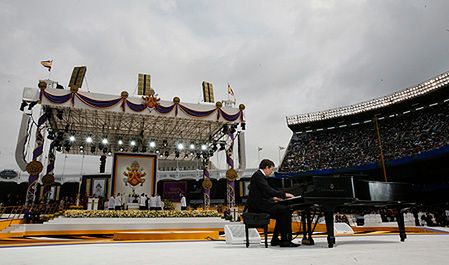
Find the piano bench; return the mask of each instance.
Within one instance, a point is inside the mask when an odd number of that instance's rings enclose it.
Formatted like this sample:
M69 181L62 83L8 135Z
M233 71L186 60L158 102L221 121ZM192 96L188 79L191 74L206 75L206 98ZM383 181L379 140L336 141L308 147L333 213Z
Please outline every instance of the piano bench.
M270 215L267 213L260 213L244 212L242 216L243 216L243 222L245 226L246 246L248 249L249 245L249 236L248 229L251 228L263 228L264 230L265 244L265 248L269 247L268 246L267 237L268 224L270 223Z

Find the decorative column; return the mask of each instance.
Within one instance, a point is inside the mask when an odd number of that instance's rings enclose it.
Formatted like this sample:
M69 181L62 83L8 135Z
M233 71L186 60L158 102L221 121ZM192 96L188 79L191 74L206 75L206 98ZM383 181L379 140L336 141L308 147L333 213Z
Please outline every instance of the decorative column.
M44 139L42 132L44 129L44 125L47 120L47 116L44 114L42 114L39 119L37 125L36 133L35 148L33 152L33 158L31 162L27 164L26 170L30 175L28 181L28 187L26 197L25 205L33 204L35 200L36 190L38 184L39 176L43 169L43 165L40 161L42 153L43 153Z
M235 169L234 170L233 148L234 144L235 136L233 132L228 132L228 136L230 140L230 144L227 150L226 151L226 159L228 167L228 169L226 173L227 185L227 204L229 208L235 206L235 180L237 179L238 175Z
M56 141L52 141L50 145L48 156L48 162L46 171L46 175L42 177L42 182L44 186L44 198L47 198L48 193L50 190L51 186L55 181L54 173L53 172L55 165L55 160L56 156L55 153L55 149Z
M210 190L212 187L212 182L210 179L210 175L208 169L208 160L205 160L203 163L203 180L202 185L203 189L204 207L204 209L209 209L210 205Z

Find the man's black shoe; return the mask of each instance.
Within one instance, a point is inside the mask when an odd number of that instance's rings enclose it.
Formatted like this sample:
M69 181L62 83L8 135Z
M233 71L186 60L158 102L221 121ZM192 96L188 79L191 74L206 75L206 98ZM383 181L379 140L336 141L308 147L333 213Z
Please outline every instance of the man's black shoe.
M298 247L301 245L293 243L289 241L280 241L279 246L282 247Z
M270 243L271 246L279 246L280 244L280 240L278 239L272 239Z

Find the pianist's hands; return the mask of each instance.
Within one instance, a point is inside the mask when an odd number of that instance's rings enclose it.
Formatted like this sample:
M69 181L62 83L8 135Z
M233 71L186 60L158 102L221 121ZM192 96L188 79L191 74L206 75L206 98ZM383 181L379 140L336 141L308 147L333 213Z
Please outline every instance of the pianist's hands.
M289 193L285 193L286 198L292 198L295 196L293 194Z
M276 202L282 201L284 199L277 197L273 197L273 200Z

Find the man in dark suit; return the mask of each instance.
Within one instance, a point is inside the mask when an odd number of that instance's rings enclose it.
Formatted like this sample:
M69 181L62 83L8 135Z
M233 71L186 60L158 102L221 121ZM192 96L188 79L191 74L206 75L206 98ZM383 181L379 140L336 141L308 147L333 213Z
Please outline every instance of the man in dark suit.
M247 203L248 211L256 213L269 213L272 218L276 219L275 233L271 242L272 247L278 245L282 247L296 247L300 245L291 242L291 211L288 207L276 203L275 200L276 200L294 197L292 194L283 192L273 188L268 184L267 178L272 174L274 168L274 164L271 160L265 159L260 162L259 169L253 174L251 178ZM279 231L281 235L281 240L277 239L277 234Z

